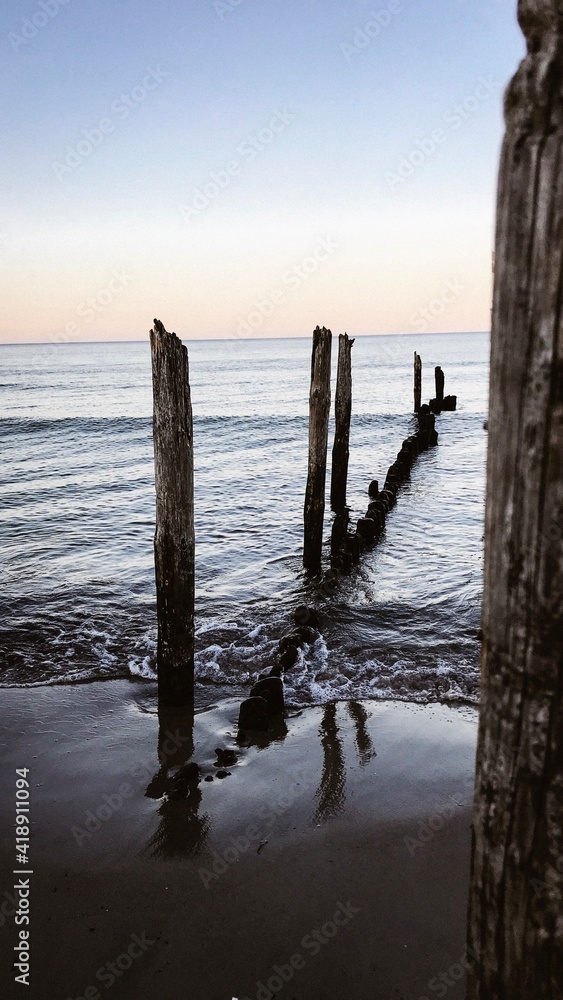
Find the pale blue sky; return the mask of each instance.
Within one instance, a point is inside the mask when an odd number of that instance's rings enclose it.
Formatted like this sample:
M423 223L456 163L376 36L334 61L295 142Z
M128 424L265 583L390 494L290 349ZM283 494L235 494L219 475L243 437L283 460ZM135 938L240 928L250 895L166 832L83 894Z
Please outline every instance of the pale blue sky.
M235 336L247 327L259 336L308 335L317 322L354 333L415 332L429 314L428 331L486 329L488 318L495 185L500 141L502 91L525 49L509 0L387 0L383 2L312 0L168 0L4 0L0 16L3 156L1 175L0 255L4 262L2 341L143 338L155 314L185 337ZM440 308L447 282L459 290ZM303 278L291 283L283 278L295 267ZM335 249L314 256L322 239Z

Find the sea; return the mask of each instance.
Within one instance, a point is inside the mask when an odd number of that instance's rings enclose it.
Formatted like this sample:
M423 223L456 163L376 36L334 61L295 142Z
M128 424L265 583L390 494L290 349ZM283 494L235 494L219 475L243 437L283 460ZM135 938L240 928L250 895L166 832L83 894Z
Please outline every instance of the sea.
M225 696L246 695L254 678L274 664L279 637L292 628L295 607L305 603L321 610L321 635L301 650L297 664L286 673L286 701L296 706L359 698L472 704L478 700L480 611L482 584L489 333L357 337L352 350L353 390L348 497L352 520L365 513L371 479L383 480L405 437L413 430L413 352L418 351L423 361L423 401L434 395L434 365L443 366L447 393L458 395L458 410L438 416L439 446L420 455L376 546L367 550L349 575L337 579L332 590L305 575L302 567L303 507L307 470L310 339L227 339L187 341L194 422L196 558L196 699L203 708ZM143 342L6 345L0 346L0 498L0 687L83 683L121 678L147 685L156 677L156 609L153 551L155 508L150 345ZM332 515L327 500L325 515L325 568ZM328 499L333 426L331 422L327 474ZM338 344L333 337L333 396Z

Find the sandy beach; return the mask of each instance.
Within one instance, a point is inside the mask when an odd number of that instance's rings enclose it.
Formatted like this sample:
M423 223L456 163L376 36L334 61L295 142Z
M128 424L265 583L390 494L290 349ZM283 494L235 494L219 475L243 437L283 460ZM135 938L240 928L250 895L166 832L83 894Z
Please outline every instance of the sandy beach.
M154 685L110 682L3 692L7 725L2 740L1 808L2 812L2 977L9 995L97 1000L111 990L114 997L219 1000L280 997L296 1000L461 998L464 990L463 962L470 837L470 817L477 719L474 709L381 702L344 702L287 713L286 722L255 744L238 747L235 741L238 704L234 699L195 714L195 719L157 716ZM11 965L17 930L14 921L14 834L15 768L30 767L32 826L30 860L30 988L15 982ZM190 759L200 764L200 780L183 800L168 799L177 767ZM234 748L239 757L222 780L217 775L215 747Z

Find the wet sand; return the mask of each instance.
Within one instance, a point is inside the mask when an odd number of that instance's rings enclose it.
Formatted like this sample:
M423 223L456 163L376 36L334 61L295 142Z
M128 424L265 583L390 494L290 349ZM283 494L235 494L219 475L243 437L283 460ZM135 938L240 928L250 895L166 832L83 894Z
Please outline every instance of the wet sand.
M237 701L226 701L191 718L156 716L154 685L113 682L3 692L4 720L0 782L2 983L7 996L97 1000L111 991L111 997L213 1000L284 998L288 1000L406 1000L442 996L455 1000L464 996L463 962L477 712L473 709L368 702L344 703L292 712L269 738L237 750L239 757L224 780L216 778L214 747L235 747ZM15 767L31 768L31 986L15 985L12 966L16 930L13 913ZM202 779L185 800L167 799L176 767L191 758L201 765Z

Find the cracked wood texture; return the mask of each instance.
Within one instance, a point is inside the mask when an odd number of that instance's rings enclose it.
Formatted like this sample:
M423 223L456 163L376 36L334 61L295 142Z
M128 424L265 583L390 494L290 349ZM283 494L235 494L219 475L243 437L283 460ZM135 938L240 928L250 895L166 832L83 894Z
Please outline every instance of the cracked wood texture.
M156 529L154 543L158 630L157 662L159 704L172 707L192 704L194 697L194 572L195 550L193 480L193 438L188 356L187 349L175 334L167 332L161 322L155 319L153 329L150 334L153 388L153 428L156 496Z
M562 241L563 237L563 8L560 0L521 0L517 13L529 49L505 95L506 133L502 149L498 195L491 365L486 514L481 706L477 760L467 947L475 959L468 978L467 1000L561 1000L563 992L563 575L562 563L563 487Z
M326 467L330 406L331 350L332 334L330 330L317 327L313 334L310 395L309 400L309 445L308 474L304 507L304 539L303 562L305 568L312 571L320 569L321 561L325 499Z
M339 336L339 348L336 391L335 396L335 433L332 454L331 487L331 508L336 511L342 510L346 504L347 477L349 460L349 441L352 401L352 386L351 351L354 341L346 333Z

